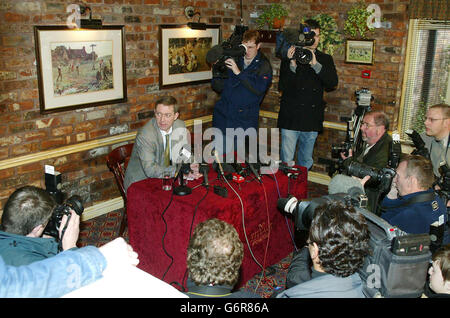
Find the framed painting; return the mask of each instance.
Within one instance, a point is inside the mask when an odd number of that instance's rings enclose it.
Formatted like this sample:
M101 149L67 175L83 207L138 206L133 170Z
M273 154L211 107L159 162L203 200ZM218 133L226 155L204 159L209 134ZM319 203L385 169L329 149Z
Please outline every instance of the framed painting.
M126 86L124 26L103 26L99 29L74 29L63 26L35 26L34 30L40 106L41 113L49 113L123 102L127 101Z
M160 25L159 36L159 48L160 52L159 67L159 82L160 88L164 88L208 82L212 77L212 72L211 67L206 61L206 54L213 46L219 44L220 30L220 25L207 25L205 30L197 30L191 29L186 25Z
M345 61L346 63L361 64L367 64L372 65L374 62L374 58L375 40L346 40Z

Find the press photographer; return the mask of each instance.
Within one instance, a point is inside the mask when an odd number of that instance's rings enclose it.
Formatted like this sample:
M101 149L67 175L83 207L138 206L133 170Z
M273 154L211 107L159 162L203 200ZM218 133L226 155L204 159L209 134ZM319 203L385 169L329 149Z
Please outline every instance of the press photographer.
M249 128L258 129L259 113L259 107L272 80L272 68L269 61L260 50L261 44L261 37L258 31L254 30L247 30L240 36L243 29L236 27L235 31L237 35L232 37L230 50L222 48L224 47L214 47L208 52L207 59L220 65L213 67L220 68L221 60L224 60L226 74L225 76L220 72L214 72L212 82L213 89L220 93L220 98L214 106L212 127L219 129L226 138L224 141L229 144L233 141L235 136L226 136L226 128L241 128L245 130ZM234 52L242 52L234 56L225 53L231 53ZM226 149L223 144L221 148L217 147L215 149ZM244 52L239 44L246 48ZM240 38L242 42L238 44Z
M391 189L381 203L381 217L391 224L397 226L403 231L409 233L430 233L430 226L433 224L443 227L447 221L447 215L446 206L443 200L432 188L434 179L431 162L427 159L421 156L415 155L405 155L402 159L396 170L396 174L392 183Z
M439 168L445 165L450 168L450 152L448 151L449 147L450 119L450 112L449 105L445 104L438 104L430 107L427 112L424 124L425 126L425 133L420 134L425 144L426 149L429 151L431 161L433 165L433 171L436 177L440 178L441 174Z
M296 228L309 231L308 246L295 253L287 275L287 290L276 297L322 297L374 297L378 295L385 297L419 297L423 291L430 258L430 236L426 234L407 234L364 208L364 193L360 180L344 175L337 175L330 180L329 189L330 194L307 202L298 202L295 198L279 199L278 204L279 209L294 218ZM338 248L345 251L341 253L332 252ZM313 268L309 268L312 259ZM374 265L377 271L374 275Z
M62 250L67 250L76 247L76 243L78 239L79 231L80 216L83 211L83 207L79 197L73 197L61 205L57 205L51 195L44 190L40 188L32 186L26 186L16 190L8 199L4 207L0 228L0 254L7 265L11 265L15 266L26 265L56 255ZM58 237L43 235L45 229L49 233Z
M348 166L353 161L375 169L383 169L389 166L389 162L392 157L393 149L392 150L393 142L392 137L388 134L389 124L389 119L383 112L375 111L370 111L365 114L361 123L361 137L363 142L360 147L354 151L349 151L349 157L342 153L341 158L346 161ZM366 183L365 189L368 200L368 209L379 216L379 209L378 204L385 194L381 192L375 179ZM400 148L394 152L401 153L401 149L400 144L396 144Z
M313 164L313 151L318 134L323 128L324 112L326 104L323 97L325 91L332 91L338 86L338 78L333 58L317 49L320 41L320 26L317 21L310 19L305 21L298 31L294 31L295 36L291 38L287 31L277 35L277 54L281 59L279 83L278 89L281 93L280 108L277 125L281 130L281 161L290 162L294 160L296 148L298 143L297 164L310 169Z

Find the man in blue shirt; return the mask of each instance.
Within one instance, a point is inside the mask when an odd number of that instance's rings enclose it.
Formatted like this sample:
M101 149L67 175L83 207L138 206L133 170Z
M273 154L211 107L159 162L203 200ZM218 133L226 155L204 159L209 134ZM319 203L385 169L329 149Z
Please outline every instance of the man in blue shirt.
M6 264L16 266L26 265L30 263L54 256L62 250L68 250L76 247L76 243L78 239L79 231L80 216L72 211L71 219L65 231L64 235L61 240L61 231L59 231L59 236L60 242L54 237L43 235L44 230L50 219L56 204L51 196L44 190L40 188L32 186L25 186L16 190L8 199L6 203L1 217L0 232L0 255ZM60 229L64 227L65 223L61 222Z
M446 223L446 207L443 201L434 191L432 187L434 181L433 168L430 160L420 156L414 155L407 155L403 157L396 170L396 175L392 183L391 190L384 199L381 204L382 213L381 217L391 224L410 234L430 233L430 224L436 223L438 226Z

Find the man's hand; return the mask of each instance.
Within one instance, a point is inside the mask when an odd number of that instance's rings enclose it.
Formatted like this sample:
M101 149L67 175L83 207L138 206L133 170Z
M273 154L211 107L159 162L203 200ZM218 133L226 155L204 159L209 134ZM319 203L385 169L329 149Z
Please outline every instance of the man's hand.
M312 61L311 59L310 65L314 65L318 62L317 61L314 51L308 48L307 48L312 54Z
M62 238L62 246L63 250L67 250L75 247L78 240L79 234L80 216L70 209L71 216L66 229ZM61 239L62 232L67 222L68 216L64 215L62 218L60 226L58 230Z
M105 272L103 272L103 276L108 270L110 271L117 266L121 267L130 265L135 266L139 263L138 255L128 243L121 237L119 237L112 241L107 243L99 248L100 251L106 259L107 265Z
M349 149L348 154L348 156L345 156L344 152L341 152L340 154L342 159L345 160L348 158L353 156L353 152L352 149Z
M290 61L290 65L294 67L298 66L297 65L296 61L293 57L295 53L295 48L296 50L295 46L292 45L288 50L287 53L287 57Z
M234 59L232 58L228 58L230 59L225 60L225 64L227 68L231 69L235 75L241 74L240 73L240 71Z

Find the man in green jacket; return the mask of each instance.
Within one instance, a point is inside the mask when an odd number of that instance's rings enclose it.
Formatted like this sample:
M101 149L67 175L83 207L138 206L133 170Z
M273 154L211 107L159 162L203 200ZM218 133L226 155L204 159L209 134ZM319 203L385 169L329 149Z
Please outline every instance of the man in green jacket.
M349 156L352 160L364 164L373 168L380 169L387 167L390 154L390 149L392 142L392 137L388 134L389 124L389 119L383 112L377 111L371 111L366 113L361 124L361 136L364 143L360 149L356 149L354 155L350 149ZM383 195L379 191L377 187L379 186L370 180L365 185L365 189L368 200L368 209L374 213L378 214L378 204L383 199ZM341 154L343 159L348 159L343 154Z

